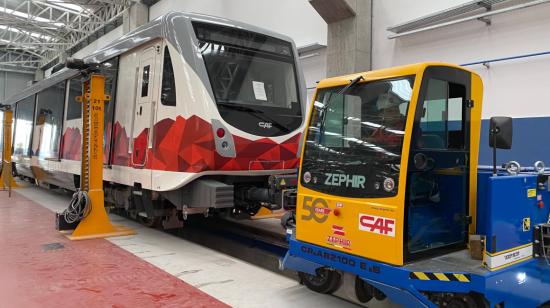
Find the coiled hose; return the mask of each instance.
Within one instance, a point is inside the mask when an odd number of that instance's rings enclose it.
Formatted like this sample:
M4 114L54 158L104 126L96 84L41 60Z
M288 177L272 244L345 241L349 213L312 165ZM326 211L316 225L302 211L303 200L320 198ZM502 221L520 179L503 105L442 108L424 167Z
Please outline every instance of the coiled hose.
M73 194L72 199L68 207L63 213L66 222L70 224L77 222L81 220L89 214L92 206L88 194L84 191L78 190Z

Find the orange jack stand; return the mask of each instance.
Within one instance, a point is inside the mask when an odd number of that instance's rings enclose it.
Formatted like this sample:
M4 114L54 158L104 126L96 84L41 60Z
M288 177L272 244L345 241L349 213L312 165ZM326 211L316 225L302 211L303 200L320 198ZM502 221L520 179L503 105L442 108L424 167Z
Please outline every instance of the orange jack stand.
M271 218L280 218L287 212L283 209L275 210L270 210L264 207L261 207L259 211L253 216L250 217L250 219L255 220Z
M6 188L9 192L11 198L11 189L19 187L15 181L12 175L11 154L12 120L13 121L13 110L3 110L3 141L2 164L2 170L0 176L0 189L6 190Z
M105 101L110 100L110 97L105 95L104 91L105 77L99 74L90 74L87 79L83 83L83 96L77 99L82 103L82 117L83 121L82 128L82 155L80 184L81 190L87 192L91 205L91 209L87 216L82 219L72 234L66 236L72 240L78 240L119 236L132 235L136 233L133 229L124 226L114 225L110 222L104 206L103 177L103 142L104 120L104 109Z

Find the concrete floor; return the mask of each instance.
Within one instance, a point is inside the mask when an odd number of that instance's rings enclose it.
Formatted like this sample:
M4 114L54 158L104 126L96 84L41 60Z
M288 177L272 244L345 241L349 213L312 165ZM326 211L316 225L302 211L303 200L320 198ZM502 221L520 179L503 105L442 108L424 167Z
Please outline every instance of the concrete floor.
M0 307L33 307L48 308L71 307L177 307L181 308L214 307L224 308L228 305L198 289L103 239L92 239L84 241L71 241L51 227L56 215L47 209L17 193L10 198L5 197L5 192L0 192L0 251Z
M133 228L137 231L136 235L108 239L108 241L210 295L215 298L233 307L284 307L288 305L295 307L355 307L359 305L332 296L319 294L311 291L299 284L296 280L209 248L159 230L144 227L135 222L119 216L110 214L111 221L116 224L122 224ZM60 212L66 208L70 199L70 194L45 189L37 187L28 187L16 190L18 193L36 202L53 211ZM398 307L385 301L379 302L373 301L368 307ZM345 297L349 290L339 290L340 296Z

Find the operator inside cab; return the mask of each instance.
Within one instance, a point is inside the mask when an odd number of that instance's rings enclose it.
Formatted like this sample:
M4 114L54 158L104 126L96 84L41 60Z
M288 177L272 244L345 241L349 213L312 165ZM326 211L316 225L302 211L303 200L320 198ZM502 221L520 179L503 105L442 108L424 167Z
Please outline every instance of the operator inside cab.
M376 102L376 107L379 111L380 117L378 120L380 126L371 133L366 132L367 136L364 140L371 143L378 143L396 145L401 144L403 140L403 135L394 133L397 131L402 131L406 123L406 118L399 108L402 104L407 104L404 100L400 99L397 95L389 91L389 92L380 94Z

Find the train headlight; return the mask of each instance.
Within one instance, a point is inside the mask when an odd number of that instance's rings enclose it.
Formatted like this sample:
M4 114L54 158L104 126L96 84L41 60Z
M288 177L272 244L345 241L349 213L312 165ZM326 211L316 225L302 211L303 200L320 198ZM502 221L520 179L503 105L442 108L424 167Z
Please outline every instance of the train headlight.
M395 181L391 178L386 178L383 183L384 190L387 192L392 192L395 187Z
M516 175L520 172L521 168L520 164L518 162L514 161L509 161L505 166L506 171L511 175Z
M535 171L540 174L544 174L545 169L545 165L543 161L537 161L536 163L535 161L534 167Z
M304 172L303 176L303 180L305 183L309 183L311 180L311 173L307 171L305 172Z

